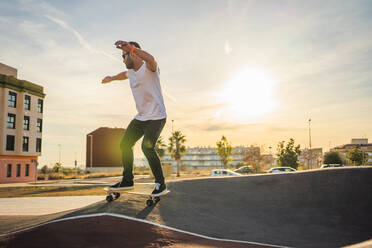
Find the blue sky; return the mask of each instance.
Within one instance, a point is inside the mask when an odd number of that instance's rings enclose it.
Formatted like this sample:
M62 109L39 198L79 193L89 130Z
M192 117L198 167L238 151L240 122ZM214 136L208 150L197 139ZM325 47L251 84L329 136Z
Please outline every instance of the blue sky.
M327 150L331 147L349 142L351 138L371 137L372 110L372 72L370 68L372 61L372 1L137 1L0 1L0 61L18 69L18 77L44 86L46 96L45 105L43 154L40 158L40 163L49 165L58 160L58 144L62 144L62 162L66 165L72 165L76 154L79 164L85 164L85 135L100 126L125 128L136 112L134 103L127 80L101 86L100 81L104 76L116 74L126 69L120 59L120 52L113 45L116 40L136 40L157 59L161 72L161 80L169 119L161 136L169 137L171 130L171 120L186 136L188 146L213 146L222 135L226 135L233 145L248 145L255 144L275 147L279 141L293 137L302 148L308 147L308 118L312 119L312 145ZM142 157L139 143L135 149L136 157Z

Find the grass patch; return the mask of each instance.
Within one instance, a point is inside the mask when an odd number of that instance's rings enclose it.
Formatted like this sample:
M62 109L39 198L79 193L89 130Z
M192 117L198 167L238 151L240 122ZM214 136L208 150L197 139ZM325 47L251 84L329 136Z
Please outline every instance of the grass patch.
M34 197L69 196L76 196L97 195L106 195L106 193L103 189L103 186L73 186L69 187L65 186L32 186L28 187L8 187L0 188L0 198L24 197Z

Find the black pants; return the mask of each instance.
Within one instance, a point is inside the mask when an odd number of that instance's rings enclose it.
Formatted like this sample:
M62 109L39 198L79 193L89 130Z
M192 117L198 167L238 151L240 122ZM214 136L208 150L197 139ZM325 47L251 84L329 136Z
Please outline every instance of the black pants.
M120 147L122 152L122 161L124 169L123 172L123 180L126 182L133 182L133 148L136 142L143 136L144 136L142 144L142 150L149 163L151 169L155 178L155 183L164 183L164 178L163 174L160 160L155 150L155 145L166 122L166 119L155 120L141 121L133 119L128 126L123 137L121 141Z

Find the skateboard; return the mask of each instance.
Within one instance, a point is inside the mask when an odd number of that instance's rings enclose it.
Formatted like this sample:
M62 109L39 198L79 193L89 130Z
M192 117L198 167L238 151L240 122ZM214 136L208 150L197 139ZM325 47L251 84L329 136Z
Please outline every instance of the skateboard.
M109 202L113 201L117 199L122 195L120 194L129 194L144 195L149 197L145 204L148 206L152 206L156 204L156 203L160 201L160 196L166 195L171 191L167 190L165 191L159 196L153 196L151 193L154 187L154 184L135 184L135 188L131 189L121 190L113 190L109 189L109 186L103 189L107 192L106 201Z

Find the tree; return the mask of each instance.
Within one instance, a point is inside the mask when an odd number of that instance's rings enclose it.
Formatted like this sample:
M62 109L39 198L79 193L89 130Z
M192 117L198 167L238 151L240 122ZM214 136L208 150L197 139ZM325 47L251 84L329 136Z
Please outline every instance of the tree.
M365 152L360 149L356 146L353 149L347 153L347 159L348 159L354 164L358 166L365 164L368 160L368 153Z
M49 170L47 165L45 165L40 169L43 174L47 174Z
M291 167L295 169L297 169L299 165L298 161L298 157L301 153L300 149L300 145L299 145L295 147L294 144L294 140L295 139L291 138L287 145L288 146L284 147L284 141L279 142L278 146L277 147L277 155L278 157L277 162L279 166L284 167Z
M58 173L62 171L62 167L61 163L57 163L59 162L55 163L55 164L52 169L52 170L54 173Z
M182 155L186 152L186 148L184 145L184 144L186 141L185 137L186 136L182 135L181 131L174 131L169 139L168 151L172 158L176 160L177 164L177 177L181 176L180 175L180 163Z
M167 147L164 142L162 137L160 136L157 141L155 148L156 151L160 158L161 159L165 154L165 150Z
M343 164L343 162L341 156L338 152L334 151L330 151L330 152L325 153L323 160L323 163L326 164Z
M243 159L244 162L246 162L246 164L252 166L254 170L256 173L260 171L261 169L260 163L262 159L262 157L260 153L260 148L256 146L252 145L251 146L245 154L245 156Z
M231 156L233 152L231 144L228 142L225 136L222 136L221 140L216 143L217 145L217 150L218 154L221 158L222 163L224 168L227 168L228 161L229 162L233 161L232 160Z

